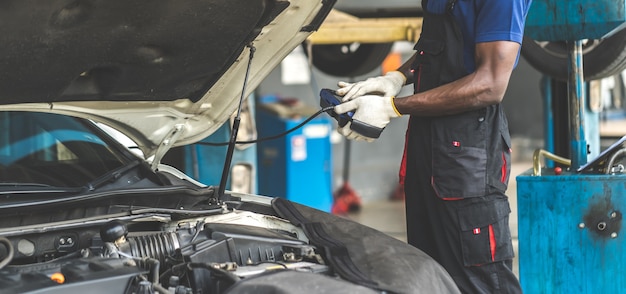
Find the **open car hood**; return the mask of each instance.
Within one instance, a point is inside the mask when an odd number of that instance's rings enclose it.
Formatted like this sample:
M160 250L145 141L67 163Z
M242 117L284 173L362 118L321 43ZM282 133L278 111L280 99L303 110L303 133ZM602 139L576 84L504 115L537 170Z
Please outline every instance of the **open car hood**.
M208 136L224 123L236 109L242 93L252 45L255 49L244 94L246 98L281 60L318 28L331 9L335 1L315 0L165 0L161 1L143 0L53 0L47 1L13 0L3 2L0 11L0 78L0 110L22 110L51 112L86 118L112 126L134 140L148 158L161 146L178 146L196 142Z

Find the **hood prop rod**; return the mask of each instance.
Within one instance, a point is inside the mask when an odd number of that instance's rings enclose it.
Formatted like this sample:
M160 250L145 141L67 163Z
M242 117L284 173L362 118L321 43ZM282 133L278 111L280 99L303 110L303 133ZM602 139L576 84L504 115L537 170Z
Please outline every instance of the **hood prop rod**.
M241 118L241 113L243 102L244 101L246 88L252 60L256 49L251 43L247 47L250 49L249 58L246 71L241 95L238 108L237 109L237 113L234 119L229 142L227 152L219 186L218 187L218 192L217 196L219 201L223 201L225 196L225 188L229 173L235 146Z

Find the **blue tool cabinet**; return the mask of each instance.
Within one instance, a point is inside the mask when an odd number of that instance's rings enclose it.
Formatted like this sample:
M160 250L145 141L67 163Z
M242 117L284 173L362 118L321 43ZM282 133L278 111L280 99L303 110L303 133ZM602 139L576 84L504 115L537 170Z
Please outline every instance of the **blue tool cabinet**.
M270 196L283 197L291 201L312 207L323 211L330 212L332 204L332 147L330 142L331 122L327 115L321 115L309 122L301 128L283 137L268 141L260 142L257 147L258 171L258 186L259 194ZM257 121L258 131L261 138L274 135L288 130L298 125L314 113L316 109L302 113L295 109L287 109L288 114L279 114L267 108L261 103L257 113Z

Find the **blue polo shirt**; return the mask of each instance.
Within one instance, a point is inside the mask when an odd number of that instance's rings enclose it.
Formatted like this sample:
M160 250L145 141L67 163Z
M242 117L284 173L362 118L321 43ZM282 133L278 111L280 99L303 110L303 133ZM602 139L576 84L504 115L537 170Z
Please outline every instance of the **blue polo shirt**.
M474 57L475 47L476 43L496 41L513 41L521 44L523 36L525 20L527 14L532 0L457 0L454 8L452 12L462 32L464 39L464 54L465 66L469 72L473 72L475 68ZM429 0L427 6L427 10L432 13L439 14L444 13L448 0Z

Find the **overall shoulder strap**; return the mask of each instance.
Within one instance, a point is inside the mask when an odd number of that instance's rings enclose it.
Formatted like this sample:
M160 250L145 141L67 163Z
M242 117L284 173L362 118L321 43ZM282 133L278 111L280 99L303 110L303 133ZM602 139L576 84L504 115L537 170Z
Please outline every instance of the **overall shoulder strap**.
M425 12L438 14L442 14L445 12L451 12L454 7L457 1L458 0L422 0L422 8ZM429 1L436 1L432 3L433 6L428 7Z
M452 11L457 1L458 0L449 0L447 4L447 11Z

